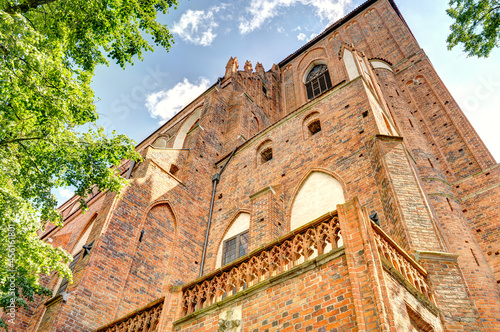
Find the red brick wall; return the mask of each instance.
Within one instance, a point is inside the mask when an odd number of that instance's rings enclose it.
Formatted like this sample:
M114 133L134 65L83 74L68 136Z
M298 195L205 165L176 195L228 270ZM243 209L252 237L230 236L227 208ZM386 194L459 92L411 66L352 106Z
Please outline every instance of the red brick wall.
M216 331L218 327L219 314L234 305L242 307L242 319L241 326L243 331L330 331L336 329L340 331L355 331L356 327L354 308L346 264L345 256L342 256L327 264L288 280L252 294L244 299L233 303L222 309L217 308L209 314L177 328L180 331Z

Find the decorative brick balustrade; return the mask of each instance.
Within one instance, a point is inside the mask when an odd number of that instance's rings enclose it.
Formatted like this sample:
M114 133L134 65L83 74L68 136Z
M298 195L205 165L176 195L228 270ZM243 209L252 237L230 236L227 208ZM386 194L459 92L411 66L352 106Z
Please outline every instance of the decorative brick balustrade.
M149 332L153 332L157 331L159 321L163 306L164 298L160 298L142 308L137 310L118 320L97 329L93 332L129 332L134 331Z
M433 296L426 281L427 271L410 256L379 227L372 223L373 228L378 249L381 256L383 258L403 276L413 286L435 304L435 301Z
M334 212L317 219L260 249L254 251L232 263L201 278L183 287L182 310L184 316L209 306L259 283L275 276L316 257L332 250L342 245L339 224L337 214Z

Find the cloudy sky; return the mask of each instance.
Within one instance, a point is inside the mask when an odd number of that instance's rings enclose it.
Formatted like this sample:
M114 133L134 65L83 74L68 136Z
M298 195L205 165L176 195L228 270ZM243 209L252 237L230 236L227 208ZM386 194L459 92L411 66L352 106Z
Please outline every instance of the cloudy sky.
M109 132L113 130L126 134L137 142L140 142L217 80L218 76L223 76L228 59L232 56L238 56L241 70L246 60L250 60L254 66L258 60L268 70L322 31L329 25L349 12L363 2L358 0L248 0L224 1L180 0L179 7L159 19L168 26L175 36L175 43L169 53L158 47L155 52L145 54L143 61L139 61L123 70L115 65L99 68L94 79L93 87L98 98L96 105L100 116L99 123L106 127ZM500 49L495 49L489 59L468 58L457 48L448 52L445 42L451 20L446 16L447 1L425 0L395 0L415 36L431 60L438 73L496 159L500 159L500 130L495 127L500 120ZM71 197L72 193L68 188L55 191L60 203Z

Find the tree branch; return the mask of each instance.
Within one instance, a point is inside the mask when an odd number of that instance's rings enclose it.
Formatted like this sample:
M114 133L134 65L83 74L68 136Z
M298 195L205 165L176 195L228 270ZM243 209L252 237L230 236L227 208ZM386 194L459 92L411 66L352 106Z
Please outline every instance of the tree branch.
M12 143L17 143L22 141L31 140L38 140L44 138L42 137L24 137L26 138L21 138L10 140L5 141L0 141L0 146L2 145L6 145Z
M20 13L25 13L40 6L56 1L57 0L28 0L27 2L14 6L10 6L5 9L5 12L9 14Z

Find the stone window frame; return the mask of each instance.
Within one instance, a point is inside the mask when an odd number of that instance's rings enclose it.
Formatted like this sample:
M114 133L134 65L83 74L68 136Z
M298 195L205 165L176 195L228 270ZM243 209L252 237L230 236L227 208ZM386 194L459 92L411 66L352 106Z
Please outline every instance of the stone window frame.
M223 266L228 264L247 254L248 254L249 235L249 231L248 229L234 236L223 241L222 258L221 266L222 265ZM235 258L229 261L226 260L227 246L228 242L235 240L236 241L235 248ZM242 243L241 239L246 237L246 248L245 248L243 253L241 253L241 249Z

